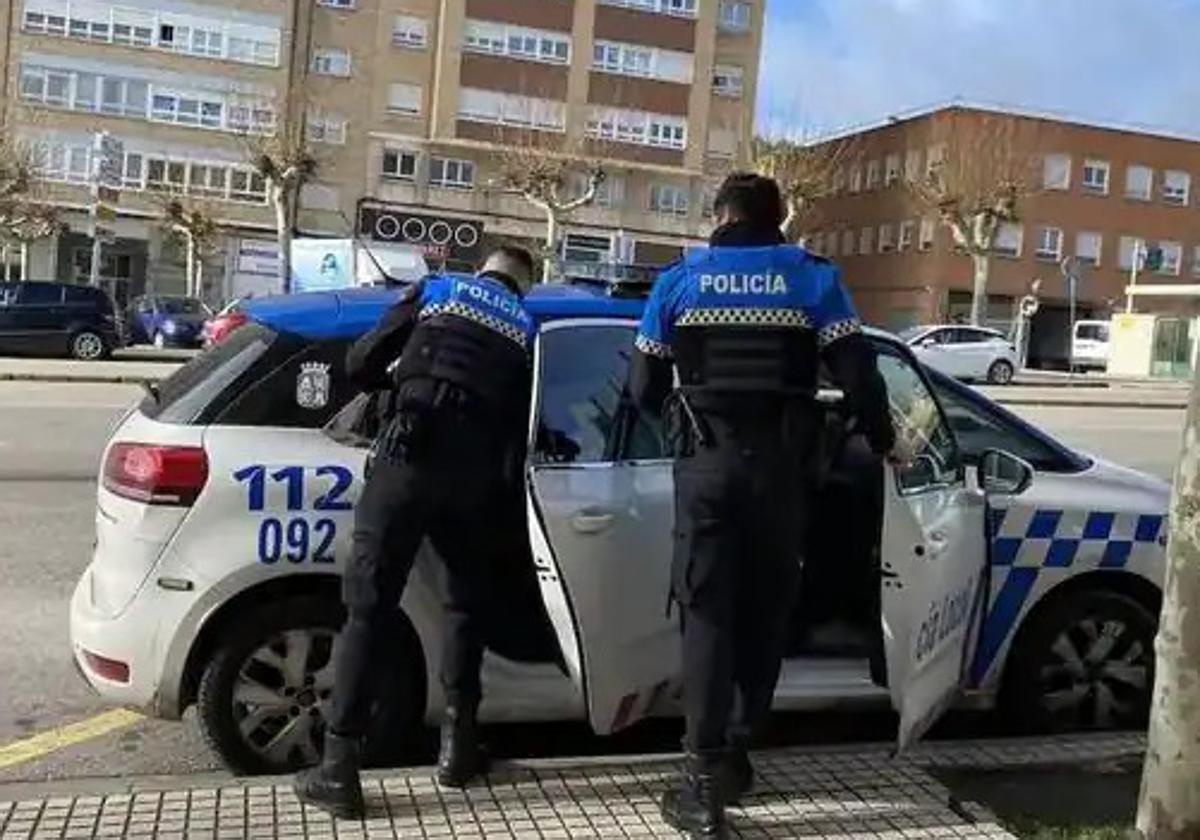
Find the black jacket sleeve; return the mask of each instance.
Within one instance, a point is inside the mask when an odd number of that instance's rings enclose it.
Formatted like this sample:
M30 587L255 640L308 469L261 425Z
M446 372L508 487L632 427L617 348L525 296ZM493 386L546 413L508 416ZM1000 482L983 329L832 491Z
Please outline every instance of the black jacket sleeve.
M657 416L662 414L662 407L673 387L673 363L669 359L651 355L635 349L631 362L628 380L628 397L634 407L641 411Z
M828 346L823 353L824 359L837 384L841 386L850 409L875 454L882 455L890 451L895 445L895 430L892 422L886 384L878 370L875 350L863 334L853 334L839 339Z
M423 283L418 283L408 289L399 302L387 311L377 326L354 343L348 352L345 365L348 378L361 391L385 390L392 385L387 369L401 354L416 324L421 305L424 288Z

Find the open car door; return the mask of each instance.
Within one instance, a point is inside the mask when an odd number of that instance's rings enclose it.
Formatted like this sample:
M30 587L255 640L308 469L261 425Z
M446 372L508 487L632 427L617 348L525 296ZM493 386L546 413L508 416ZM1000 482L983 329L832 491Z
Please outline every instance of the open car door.
M630 430L620 399L633 346L634 324L624 320L551 322L540 331L535 356L535 388L529 474L529 526L539 585L568 668L596 733L605 734L629 725L658 708L673 695L680 667L678 619L668 616L673 514L672 462L661 457L658 434L643 421Z
M988 568L984 526L985 508L983 493L967 485L964 465L953 436L934 397L917 368L895 348L879 344L878 365L887 383L897 430L916 457L910 466L885 469L884 519L881 552L881 608L887 680L894 707L899 715L898 750L903 750L926 732L955 700L966 678L981 616Z

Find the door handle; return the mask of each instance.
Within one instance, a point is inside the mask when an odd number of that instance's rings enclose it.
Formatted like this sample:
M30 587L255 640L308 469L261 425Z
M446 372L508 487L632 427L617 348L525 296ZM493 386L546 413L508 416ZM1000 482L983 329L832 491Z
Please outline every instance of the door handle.
M615 521L615 514L598 511L582 511L571 517L571 525L576 531L582 534L599 534L611 528Z

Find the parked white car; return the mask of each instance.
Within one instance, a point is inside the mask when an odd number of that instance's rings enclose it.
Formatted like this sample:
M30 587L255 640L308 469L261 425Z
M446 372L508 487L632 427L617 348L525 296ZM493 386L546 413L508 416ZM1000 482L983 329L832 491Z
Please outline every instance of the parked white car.
M1016 348L1002 333L988 328L960 325L913 327L901 333L900 337L912 348L915 355L925 365L947 375L960 379L1003 385L1011 382L1017 370L1018 358Z
M1108 321L1076 321L1073 334L1072 349L1072 365L1075 369L1086 370L1107 370L1110 350L1110 326Z
M871 332L894 409L917 434L915 464L898 470L856 451L835 392L822 391L828 457L817 472L801 606L794 615L774 707L784 710L889 702L899 713L903 742L918 736L963 688L980 704L998 702L1013 718L1040 730L1139 726L1148 717L1169 488L1161 481L1075 453L967 386L918 365L901 341ZM70 631L74 655L85 678L109 701L173 720L194 704L203 734L228 767L241 772L280 772L315 758L333 680L330 651L341 618L340 575L350 548L354 502L361 489L366 443L342 422L358 403L341 367L348 344L377 322L398 289L279 296L248 303L248 323L166 380L118 425L106 450L97 494L95 550L71 600ZM484 720L585 720L602 735L647 716L678 714L679 614L668 609L673 501L672 466L653 418L631 415L620 397L643 301L586 283L536 287L526 302L539 324L526 494L514 494L511 520L492 534L497 572L486 627ZM442 566L425 550L395 615L391 645L377 664L378 697L372 724L373 761L386 762L440 710ZM857 643L832 652L811 633L839 620L861 630Z

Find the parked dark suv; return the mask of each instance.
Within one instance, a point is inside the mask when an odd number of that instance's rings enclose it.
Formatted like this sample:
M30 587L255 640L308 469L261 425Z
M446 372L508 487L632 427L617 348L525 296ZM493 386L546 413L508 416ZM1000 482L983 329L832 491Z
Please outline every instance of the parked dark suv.
M121 345L121 332L112 300L106 292L95 287L46 282L22 282L18 283L0 283L0 353L51 356L68 355L79 360L95 360L107 357L113 349Z

